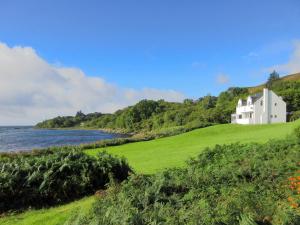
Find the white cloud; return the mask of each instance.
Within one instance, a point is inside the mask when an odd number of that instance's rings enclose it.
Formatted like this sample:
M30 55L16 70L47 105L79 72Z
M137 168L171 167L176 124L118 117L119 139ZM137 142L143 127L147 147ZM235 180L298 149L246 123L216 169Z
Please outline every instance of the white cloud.
M217 75L216 80L218 84L225 84L229 83L230 79L229 76L223 73L221 73Z
M27 47L22 47L18 46L10 48L5 43L0 43L0 125L19 124L33 124L39 121L59 115L73 115L76 111L81 110L85 112L113 112L119 109L133 104L142 99L164 99L168 101L182 101L185 97L182 93L172 90L163 90L147 88L139 90L127 88L122 88L107 82L101 78L88 76L78 68L68 68L50 64L36 54L34 49Z
M300 72L300 40L296 40L298 41L294 41L293 45L294 47L293 52L288 62L286 63L273 66L267 69L269 72L275 70L281 73L287 73L289 74L296 73Z

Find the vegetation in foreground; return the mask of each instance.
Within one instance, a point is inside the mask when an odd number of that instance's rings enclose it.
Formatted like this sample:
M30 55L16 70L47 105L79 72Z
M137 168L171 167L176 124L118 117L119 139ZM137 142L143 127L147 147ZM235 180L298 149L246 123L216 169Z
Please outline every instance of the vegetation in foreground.
M242 125L231 124L217 125L196 130L175 136L143 142L132 143L118 146L87 150L86 152L91 155L96 155L104 149L111 154L125 157L136 172L145 173L154 173L162 170L166 168L181 167L185 165L185 161L190 157L194 157L200 153L205 147L213 147L217 144L228 144L236 142L245 143L255 142L264 143L271 139L281 139L292 133L294 128L300 125L300 120L297 121L283 124L257 125L246 126Z
M33 155L8 155L0 157L0 213L12 210L21 210L29 207L36 208L54 205L64 203L87 195L94 194L98 189L103 189L108 182L111 176L120 181L122 181L127 178L131 170L125 160L116 158L106 153L100 153L95 157L91 157L81 152L75 150L67 151L56 151L51 154L45 154L37 156Z
M137 147L133 147L138 152L132 152L132 154L125 148L127 145L117 147L108 149L110 152L117 153L120 155L126 155L130 157L131 165L139 171L137 172L146 173L157 171L161 171L155 175L137 175L135 178L131 177L127 184L122 187L112 184L107 194L108 197L103 199L106 203L101 210L107 210L109 211L108 207L111 203L112 211L113 213L116 208L118 203L122 210L118 211L118 215L122 214L123 216L128 213L129 210L136 213L136 215L140 217L142 215L147 214L151 215L152 214L161 215L166 213L166 209L169 207L170 211L174 209L168 203L168 202L172 201L172 196L176 196L176 185L172 185L175 184L181 185L189 180L181 180L182 176L188 178L192 180L194 175L191 176L183 171L191 171L191 168L194 168L197 163L190 165L192 162L191 160L187 167L188 168L171 170L170 168L167 172L161 172L165 165L161 166L160 164L168 161L168 157L177 156L175 155L179 154L176 161L173 160L169 161L169 165L175 166L179 166L183 165L186 158L186 156L182 156L184 152L191 153L189 147L189 146L193 146L194 156L198 155L203 149L206 144L209 146L213 146L217 143L223 144L230 143L238 141L242 143L257 141L262 142L266 142L270 138L283 138L289 134L289 137L294 128L300 125L300 120L293 123L261 126L248 126L226 125L218 125L218 126L201 129L195 131L180 135L169 138L158 139L154 141L139 143L133 143ZM292 202L289 202L289 199L294 201L295 198L292 191L287 185L291 185L290 182L294 182L286 179L296 176L291 175L296 171L293 170L297 167L296 165L291 168L289 166L291 162L300 161L299 154L298 144L293 141L289 142L287 139L284 145L278 145L276 148L278 150L278 155L272 146L271 143L264 145L255 144L254 146L248 145L236 145L235 150L231 150L230 151L231 147L217 147L217 149L221 148L218 154L222 162L220 160L216 160L212 163L213 150L203 150L209 163L205 165L205 171L210 171L209 165L211 162L212 164L212 171L209 173L207 173L204 178L208 180L213 184L207 188L201 185L202 189L193 186L189 189L189 193L192 195L194 189L197 191L196 196L201 194L201 196L205 196L205 192L208 197L215 192L215 197L222 193L219 198L212 198L209 200L215 202L219 200L221 205L217 207L219 210L222 204L229 208L232 206L236 207L231 202L238 201L238 196L242 196L242 194L248 191L251 193L250 197L257 192L251 192L251 190L258 191L251 186L248 186L250 181L247 181L247 183L240 182L241 186L236 182L233 187L230 182L234 181L232 177L225 180L224 183L213 183L217 175L219 181L221 176L222 175L230 174L234 177L239 169L236 163L241 162L245 162L240 165L252 165L250 171L256 168L256 164L255 159L258 163L259 168L264 165L265 172L268 172L268 166L273 164L269 164L272 162L274 163L273 168L275 168L275 163L278 157L277 164L283 167L286 166L286 171L280 175L279 179L283 182L285 186L280 190L283 190L280 202L284 205L285 213L289 215L289 211L293 212L291 206ZM79 204L75 203L66 204L67 205L49 209L38 210L34 211L30 211L20 214L5 217L0 219L0 224L13 225L27 225L31 224L35 225L40 224L39 221L47 220L47 224L76 224L76 220L79 224L82 222L86 221L90 222L90 219L94 217L93 213L100 203L96 203L95 207L92 211L88 213L84 212L83 213L81 209L77 209ZM187 218L191 216L186 210L189 209L192 213L194 207L198 206L202 208L196 209L198 210L204 211L200 214L202 218L203 213L209 213L211 208L215 205L207 205L208 203L199 199L197 201L195 196L193 196L192 201L188 202L193 206L192 208L188 208L185 204L181 211L176 208L178 215L183 216L186 212ZM151 187L153 188L157 186L165 187L164 184L159 183L159 176L166 180L166 183L170 181L170 185L175 187L174 191L168 192L171 195L166 195L166 193L162 193L163 188L162 190L157 191L158 197L154 196L153 192L151 188L146 190L146 187ZM252 225L256 223L252 222L256 219L253 215L249 215L247 210L248 206L246 204L245 207L237 217L242 220L241 225ZM168 204L164 205L163 202L156 203L155 205L148 205L144 202L150 201L152 199L156 199L163 194L167 196L166 201ZM149 210L143 209L143 214L138 210L141 208L132 207L128 207L128 210L124 211L124 207L132 204L132 199L139 204L137 205L140 206L146 205ZM196 177L200 175L202 170L198 164L197 170L195 169L195 175L197 175L193 182L197 183ZM164 154L163 155L161 149L159 152L158 149L165 146L167 151L170 151L170 152L166 158ZM94 198L91 197L87 199L85 208L87 208L92 202ZM54 216L63 208L67 208L65 216L65 214ZM158 145L157 152L151 153L149 149L152 148L156 148ZM271 195L269 201L273 200L272 194L272 190L265 191ZM239 191L243 183L245 187L249 187L249 189L242 189ZM141 154L136 159L131 157L135 154ZM132 219L132 214L128 214L128 216L123 218L124 219L128 218ZM163 210L156 207L161 204L164 208ZM227 169L225 169L221 174L222 168L225 166L228 165ZM263 146L268 146L272 151L270 152ZM166 222L156 223L158 224L167 224L171 219ZM230 192L231 194L227 199L225 194ZM140 180L141 184L133 181L136 179ZM241 200L239 200L241 205L243 204L244 198ZM132 198L128 197L127 195L131 194L133 192ZM123 200L118 202L116 199L117 197ZM188 195L184 192L184 196L188 199ZM147 201L143 198L149 196L149 199ZM101 224L99 218L95 221ZM284 151L282 155L279 155L280 151ZM284 160L287 160L288 164L284 164ZM255 170L253 173L256 171L258 177L260 173ZM200 194L198 193L199 189L203 191ZM285 223L287 224L296 225L295 223ZM91 153L96 155L95 151L91 151ZM223 187L225 192L219 190ZM171 151L173 148L178 149L175 151ZM264 148L264 150L260 152L260 148ZM274 202L268 207L270 207L276 203ZM277 171L273 170L270 166L270 171ZM272 154L273 156L272 161L270 161ZM249 164L246 163L249 157ZM125 187L128 187L128 191L125 190ZM147 146L141 146L141 144L145 144ZM240 148L242 152L238 154ZM181 197L179 201L184 201ZM175 204L179 204L177 199ZM229 137L234 137L234 139L230 139ZM281 143L279 140L275 143ZM233 157L236 151L237 155ZM205 210L206 205L208 207L206 211ZM227 155L227 150L229 151L228 156ZM178 152L182 152L181 156ZM104 217L107 221L108 217ZM281 146L284 149L280 150ZM178 176L176 171L179 171ZM203 156L201 153L199 157ZM203 145L200 144L204 141ZM289 145L294 147L290 148ZM220 171L216 170L217 167ZM284 155L288 153L288 156ZM240 159L237 159L239 155ZM260 180L256 180L256 183ZM291 199L287 197L293 197ZM224 214L227 211L223 211ZM77 213L80 216L76 216ZM206 214L207 217L210 214ZM233 218L232 214L230 218ZM268 218L267 214L265 218ZM116 219L113 216L112 219ZM182 192L180 195L183 196ZM181 142L187 140L186 142ZM144 158L146 160L141 160ZM202 184L200 182L198 185ZM222 196L224 198L222 201ZM245 223L248 221L250 223ZM141 162L139 159L140 156ZM272 183L275 184L275 181ZM148 211L152 210L153 212ZM210 152L210 154L206 153ZM147 163L149 160L149 164ZM102 220L103 224L105 224ZM267 222L264 224L268 224ZM242 155L244 158L243 160Z
M188 128L192 127L197 128L198 124L217 123L226 123L230 122L230 116L235 110L236 105L239 98L244 98L249 95L262 91L262 88L267 87L274 91L286 101L287 105L287 111L291 113L288 119L292 121L300 118L300 74L297 74L279 78L279 74L274 71L270 76L267 82L263 85L252 88L245 88L233 87L221 93L217 97L209 95L202 97L197 100L186 99L183 103L176 103L166 102L162 100L156 101L144 100L134 105L118 111L113 114L92 113L86 115L80 111L75 116L59 117L41 122L37 124L37 128L70 128L74 127L91 128L96 128L121 132L145 133L150 132L158 132L172 128Z
M130 225L163 224L177 225L186 224L221 225L300 225L300 219L300 191L295 189L300 181L299 171L300 167L300 148L299 141L294 138L290 138L286 140L274 141L263 144L233 144L208 148L195 158L188 161L186 168L178 169L169 169L154 175L132 175L127 182L120 186L112 184L107 195L97 200L89 214L76 216L72 221L78 221L73 225L87 225L126 224ZM296 186L290 186L290 180Z

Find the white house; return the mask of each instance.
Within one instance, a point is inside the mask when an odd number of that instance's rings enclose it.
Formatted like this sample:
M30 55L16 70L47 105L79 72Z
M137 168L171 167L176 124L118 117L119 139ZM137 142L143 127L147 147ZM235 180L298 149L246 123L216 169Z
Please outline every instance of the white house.
M257 124L280 123L286 123L286 104L281 97L276 95L273 91L264 88L262 93L257 94L249 97L245 100L240 99L236 108L236 113L231 115L231 122L239 124Z

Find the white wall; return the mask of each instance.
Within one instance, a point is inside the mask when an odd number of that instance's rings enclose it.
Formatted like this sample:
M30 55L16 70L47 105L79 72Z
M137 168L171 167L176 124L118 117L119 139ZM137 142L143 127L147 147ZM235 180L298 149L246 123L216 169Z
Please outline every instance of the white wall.
M254 104L254 124L262 124L263 122L263 106L261 106L261 101L263 101L263 97L259 98Z
M274 92L269 90L267 94L268 94L268 97L263 96L255 102L254 107L255 116L254 117L254 123L256 124L277 123L281 123L286 122L286 104L282 99L282 98L277 96ZM261 106L261 101L263 101L263 106ZM266 107L266 103L267 101L268 105Z
M246 112L253 111L254 107L253 109L253 105L248 106L247 104L247 106L243 106L239 107L236 108L236 113L239 114Z
M252 119L245 118L241 119L237 118L236 122L240 124L257 124L278 123L282 123L286 122L286 103L272 91L265 89L264 90L264 94L262 97L255 101L254 105L238 107L236 108L236 112L237 114L241 114L245 112L249 112L253 110L253 115ZM263 102L262 106L261 102Z
M269 108L269 117L270 123L279 123L286 122L286 104L282 99L282 98L277 96L273 91L269 91L269 96L270 101Z

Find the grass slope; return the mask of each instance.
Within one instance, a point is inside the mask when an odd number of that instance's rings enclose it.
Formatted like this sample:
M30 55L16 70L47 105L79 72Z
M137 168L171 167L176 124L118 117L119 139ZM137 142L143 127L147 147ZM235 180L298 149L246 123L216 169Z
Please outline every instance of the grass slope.
M75 214L87 212L90 208L94 200L94 197L89 197L64 205L47 209L35 210L30 210L23 213L0 218L0 224L3 225L39 225L43 224L48 225L60 225L65 223L71 216Z
M234 142L239 142L243 143L250 142L265 142L270 139L283 138L291 133L295 127L300 125L300 120L292 123L267 125L244 126L231 124L221 125L195 130L187 133L171 137L145 142L141 142L106 148L108 152L127 158L130 164L137 172L144 173L151 173L169 167L173 167L184 166L185 160L200 153L206 147L218 144L226 144ZM32 210L19 214L6 217L0 218L0 225L37 225L41 224L52 225L58 225L63 224L74 214L81 210L88 210L94 200L93 196L61 206L48 209L36 210ZM104 149L87 150L87 154L95 155Z
M152 173L167 168L184 166L186 160L190 157L195 156L201 152L206 147L212 147L217 144L226 144L236 142L246 143L249 142L265 142L270 139L282 138L291 133L296 126L300 125L300 121L295 121L297 122L282 124L260 125L243 126L245 125L227 124L214 126L195 130L190 132L175 136L153 140L153 141L133 143L124 145L105 148L106 151L113 154L126 157L136 172L143 173ZM102 148L98 149L92 150L87 150L87 153L91 155L95 155L99 152L105 150Z

